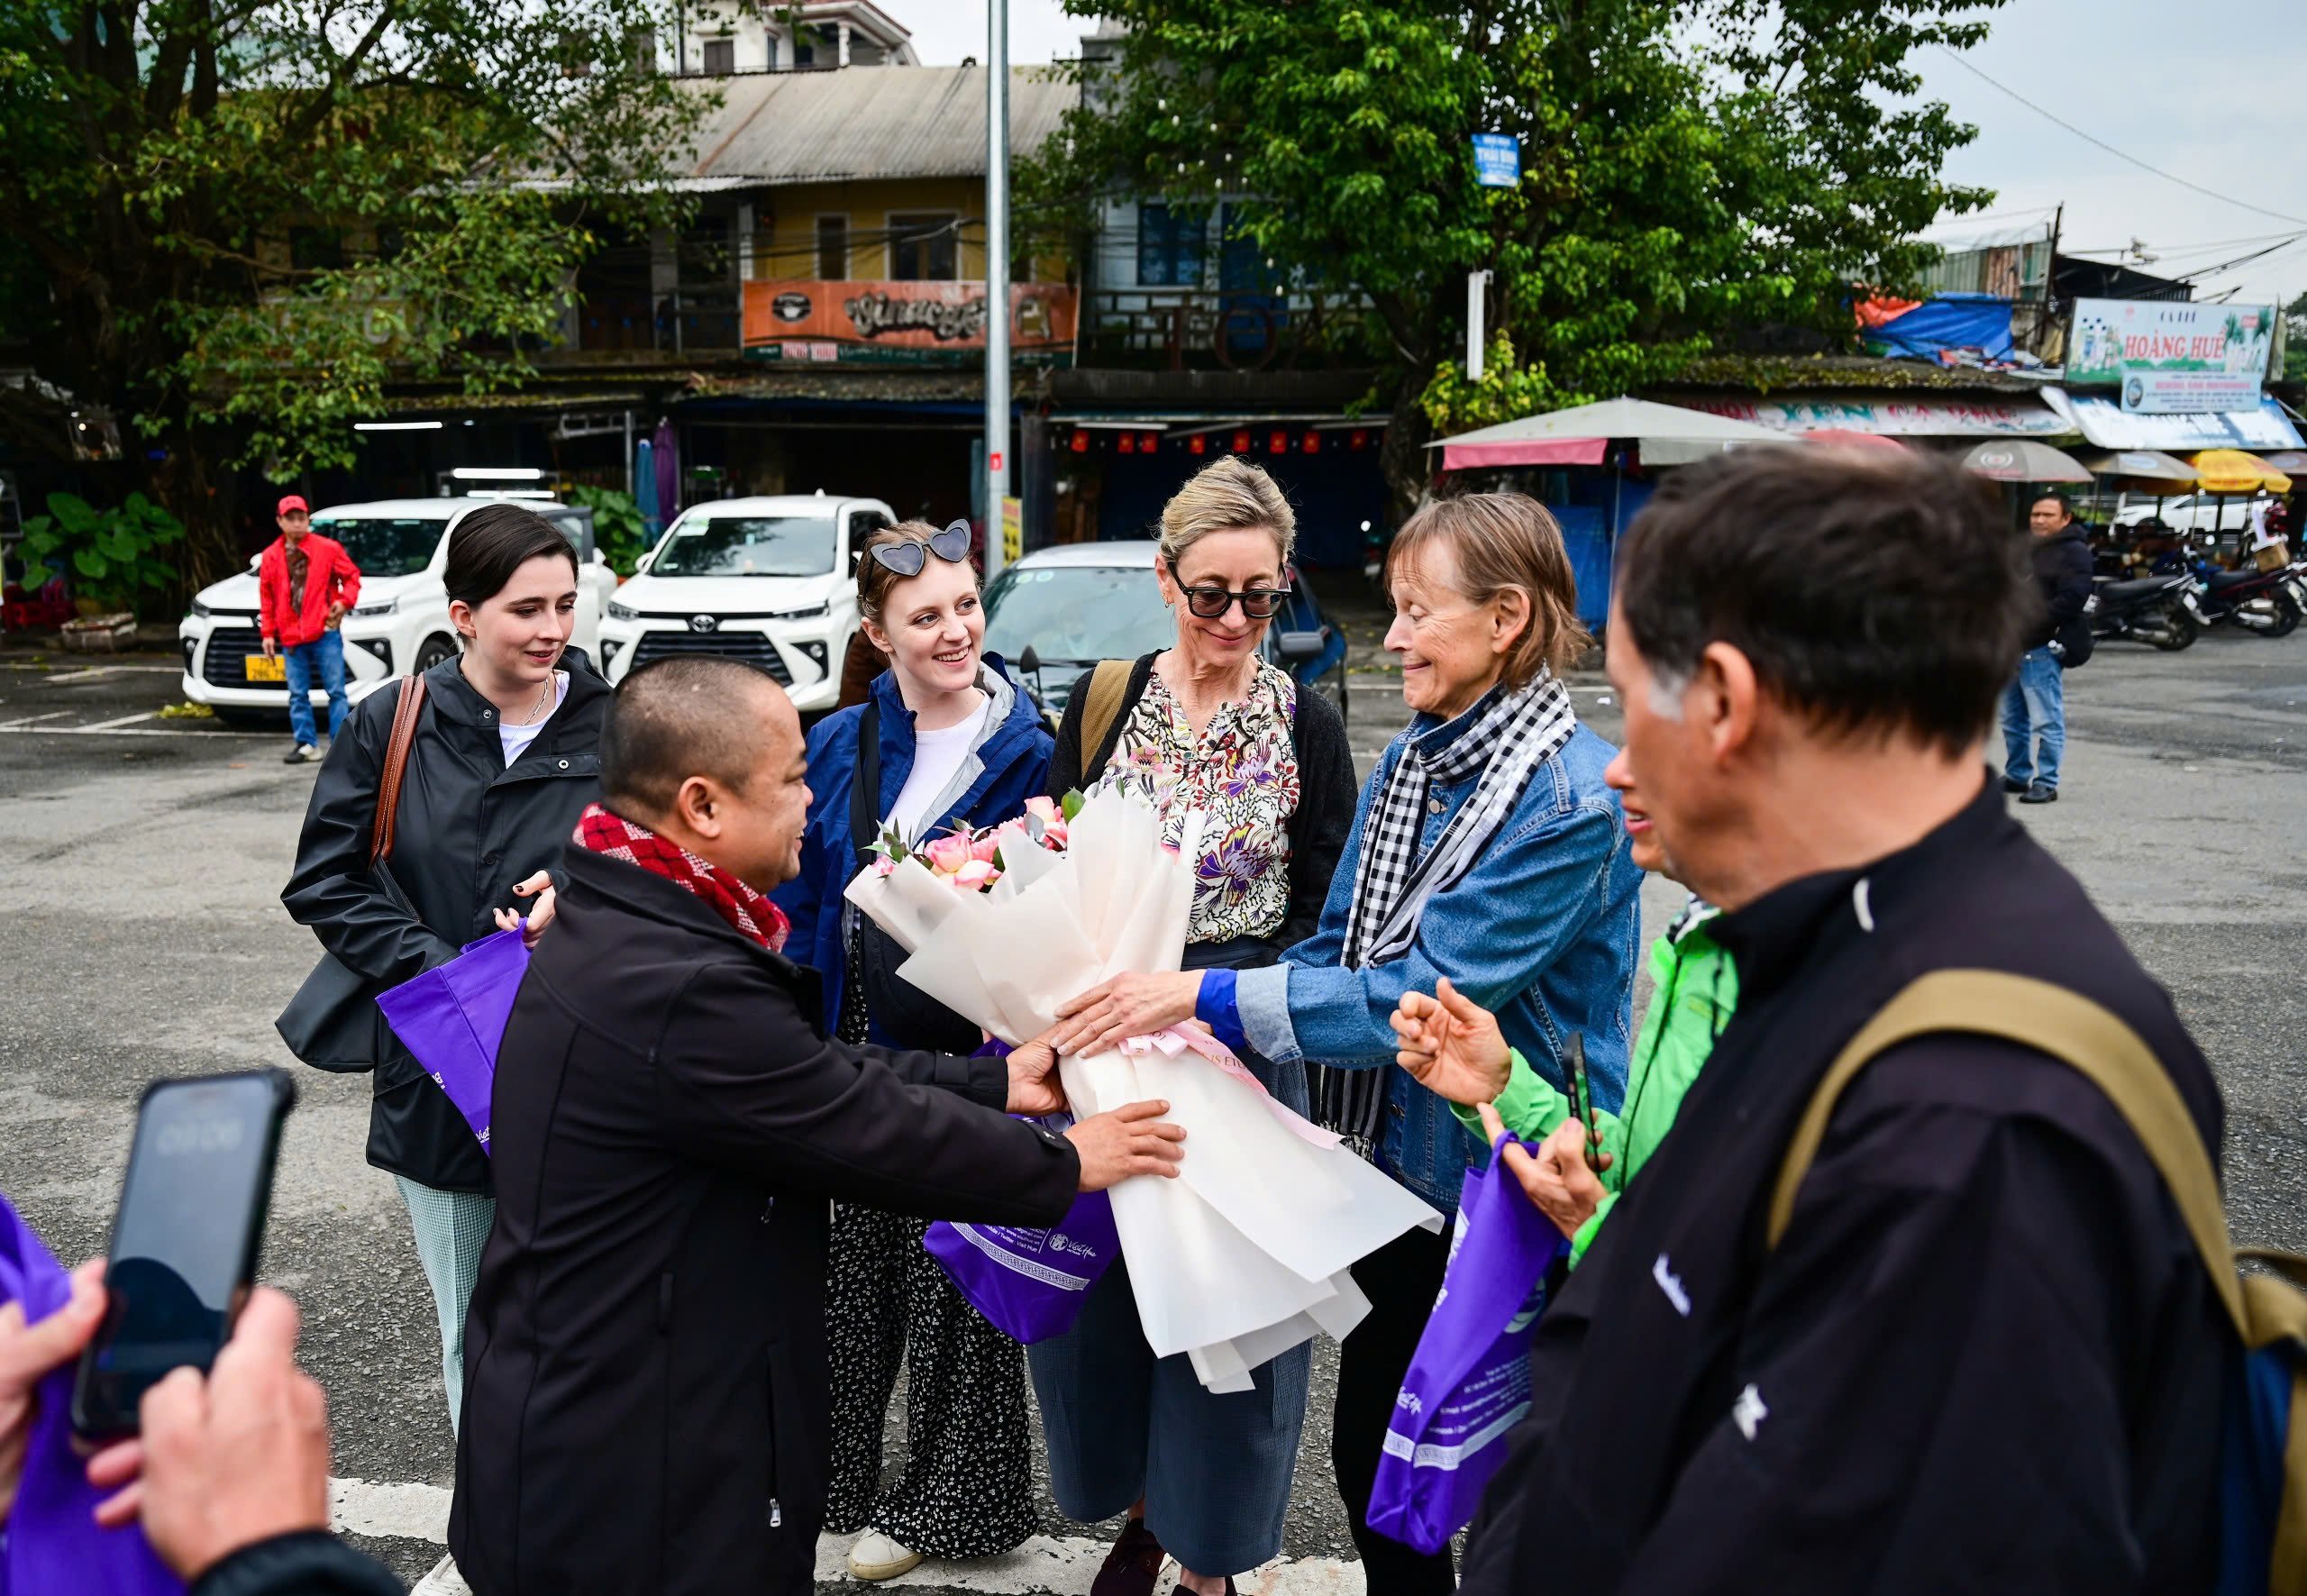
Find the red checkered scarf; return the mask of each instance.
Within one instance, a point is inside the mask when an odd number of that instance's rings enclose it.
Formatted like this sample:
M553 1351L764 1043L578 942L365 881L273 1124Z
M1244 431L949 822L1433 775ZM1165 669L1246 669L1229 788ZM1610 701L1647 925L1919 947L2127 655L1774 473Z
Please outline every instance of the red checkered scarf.
M573 839L590 851L626 862L670 880L701 898L734 928L768 951L781 952L790 929L787 917L774 903L728 871L661 837L650 829L619 816L597 802L583 811Z

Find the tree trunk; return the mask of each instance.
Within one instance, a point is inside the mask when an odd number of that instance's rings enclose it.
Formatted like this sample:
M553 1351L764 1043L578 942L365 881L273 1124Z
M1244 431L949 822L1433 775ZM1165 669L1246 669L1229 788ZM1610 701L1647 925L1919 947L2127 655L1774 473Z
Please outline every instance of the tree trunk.
M1415 372L1407 372L1400 378L1393 397L1391 415L1381 444L1381 465L1389 488L1386 529L1388 537L1407 520L1427 491L1440 463L1426 446L1433 436L1430 423L1419 401L1424 386Z
M165 458L147 467L152 496L185 524L186 535L178 562L187 596L242 569L246 561L240 548L238 473L217 464L232 453L232 442L215 428L190 426L179 417L166 431L145 441L145 446L165 448Z

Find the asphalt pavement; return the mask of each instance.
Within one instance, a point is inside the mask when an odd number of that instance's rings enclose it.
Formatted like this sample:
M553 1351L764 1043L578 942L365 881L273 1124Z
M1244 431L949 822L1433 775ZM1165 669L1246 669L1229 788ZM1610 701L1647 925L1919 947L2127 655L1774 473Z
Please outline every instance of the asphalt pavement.
M437 1560L453 1464L432 1308L393 1183L363 1162L368 1083L295 1066L270 1022L314 962L316 946L278 905L315 771L280 762L287 739L160 715L182 694L166 656L94 661L0 648L0 1185L66 1261L102 1251L139 1091L150 1078L273 1064L295 1068L300 1096L285 1143L263 1272L303 1305L305 1361L331 1393L341 1525L412 1582ZM2152 974L2168 987L2218 1070L2228 1100L2228 1197L2239 1237L2307 1250L2307 1162L2299 1038L2307 1028L2307 868L2298 862L2307 836L2307 635L2277 642L2218 633L2175 656L2111 643L2067 680L2071 734L2061 803L2017 812L2090 888ZM1362 1590L1327 1469L1327 1400L1335 1353L1321 1345L1284 1564L1242 1588L1268 1595ZM1107 1529L1069 1525L1046 1503L1044 1540L998 1564L922 1570L901 1583L914 1591L1084 1591ZM1377 646L1381 617L1365 605L1338 606L1354 644L1348 730L1363 770L1403 719L1396 682ZM1608 737L1619 721L1607 682L1583 672L1573 682L1579 714ZM1653 929L1677 907L1677 889L1654 881L1644 898ZM851 1590L829 1546L822 1590Z

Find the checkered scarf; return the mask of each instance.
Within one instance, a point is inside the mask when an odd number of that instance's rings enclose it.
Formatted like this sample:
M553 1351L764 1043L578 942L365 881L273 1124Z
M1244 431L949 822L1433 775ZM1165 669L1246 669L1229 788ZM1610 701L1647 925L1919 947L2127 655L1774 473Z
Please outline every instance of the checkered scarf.
M1418 917L1428 899L1457 883L1475 863L1513 809L1539 766L1565 745L1578 725L1568 691L1547 670L1520 689L1495 689L1466 713L1411 738L1367 817L1342 958L1348 969L1388 962L1405 956L1415 941ZM1391 1072L1380 1070L1345 1071L1317 1067L1314 1083L1316 1120L1368 1148L1377 1136ZM1479 775L1478 785L1421 861L1417 853L1432 786L1457 784Z
M768 951L781 953L790 929L787 917L774 903L728 871L661 837L650 829L619 816L597 801L582 813L572 839L591 852L624 861L676 883L703 900L735 930Z

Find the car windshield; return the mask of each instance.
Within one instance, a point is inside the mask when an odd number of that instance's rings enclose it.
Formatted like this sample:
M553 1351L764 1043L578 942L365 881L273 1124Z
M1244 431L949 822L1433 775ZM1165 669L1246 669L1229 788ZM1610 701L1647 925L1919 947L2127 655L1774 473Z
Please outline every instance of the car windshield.
M1151 565L1121 567L1011 566L998 576L987 592L985 647L1014 663L1030 644L1041 660L1074 661L1133 658L1171 646L1176 640L1173 624Z
M677 528L650 566L652 575L744 577L812 577L834 571L839 540L834 520L822 516L749 516L689 520Z
M324 515L313 518L312 530L342 544L364 578L406 577L428 567L447 524L445 519L427 517L344 517Z

